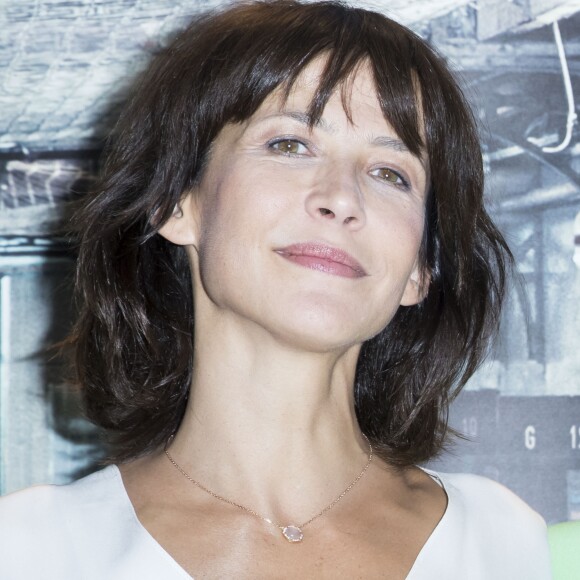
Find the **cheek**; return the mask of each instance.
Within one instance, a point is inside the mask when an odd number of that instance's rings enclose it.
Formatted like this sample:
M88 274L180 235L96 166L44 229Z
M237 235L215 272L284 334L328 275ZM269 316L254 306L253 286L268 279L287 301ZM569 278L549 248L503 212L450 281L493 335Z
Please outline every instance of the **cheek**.
M405 225L405 229L400 236L401 240L406 246L411 255L413 262L413 266L415 266L417 261L418 253L422 243L424 227L424 221L425 217L423 211L417 211L411 215Z
M423 234L424 216L422 208L407 207L403 212L400 207L391 206L390 211L385 213L377 214L377 221L372 229L375 234L371 240L374 250L377 268L374 273L375 283L367 288L367 295L363 301L367 306L369 312L374 312L376 317L371 322L377 333L386 326L402 302L404 302L411 278L416 278L418 257Z
M249 233L265 224L278 221L276 215L285 210L296 196L289 191L297 176L283 175L279 168L245 159L245 163L240 161L220 172L220 177L214 180L205 192L205 200L203 204L202 223L207 234L209 230L225 230L229 232L245 231Z
M220 180L215 182L211 191L206 191L200 219L199 258L200 271L205 288L217 296L223 294L227 287L231 290L232 284L241 290L245 285L245 273L254 270L253 265L263 243L267 221L266 212L259 196L259 190L246 182L236 171L223 176Z
M213 178L201 193L202 198L200 222L200 251L202 247L208 250L224 244L230 238L237 235L237 231L248 227L247 207L243 202L243 184L236 183L235 173L220 171L218 177Z
M384 255L383 264L387 271L395 268L400 275L410 272L415 266L423 235L425 214L422 203L392 203L387 209L377 213L377 222L374 229L377 234L375 241L376 249Z

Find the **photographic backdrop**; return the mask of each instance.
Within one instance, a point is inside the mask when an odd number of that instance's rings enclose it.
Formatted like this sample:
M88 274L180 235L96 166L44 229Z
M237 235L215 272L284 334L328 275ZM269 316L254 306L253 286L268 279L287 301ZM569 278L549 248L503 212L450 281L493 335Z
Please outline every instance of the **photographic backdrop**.
M488 204L517 258L517 273L502 323L500 340L485 366L477 373L451 408L451 424L468 436L430 466L443 471L466 471L486 475L510 487L544 516L549 523L580 518L580 147L576 114L580 97L580 0L520 0L508 3L491 0L376 1L364 3L405 23L436 47L456 70L480 121L486 171ZM50 346L64 337L72 317L71 286L74 257L61 232L73 202L92 186L104 137L112 127L131 82L157 50L198 13L221 3L213 0L0 0L0 494L41 482L66 482L96 468L100 450L96 430L80 417L77 396L67 390L63 371Z

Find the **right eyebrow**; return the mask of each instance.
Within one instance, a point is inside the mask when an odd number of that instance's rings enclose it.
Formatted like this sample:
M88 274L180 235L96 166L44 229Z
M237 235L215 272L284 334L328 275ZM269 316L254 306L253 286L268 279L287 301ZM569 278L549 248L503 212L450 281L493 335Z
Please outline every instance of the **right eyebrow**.
M305 126L309 128L313 126L319 128L328 133L332 134L336 134L337 132L336 128L325 120L321 118L313 123L311 115L306 112L300 111L288 111L284 110L267 116L262 119L263 120L282 117L290 118L297 121Z

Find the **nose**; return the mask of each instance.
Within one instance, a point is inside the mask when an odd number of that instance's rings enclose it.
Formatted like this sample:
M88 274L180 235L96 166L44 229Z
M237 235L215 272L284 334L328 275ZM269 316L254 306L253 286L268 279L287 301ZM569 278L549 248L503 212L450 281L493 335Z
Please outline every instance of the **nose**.
M366 216L363 196L357 181L355 171L342 167L334 167L323 176L318 175L318 182L306 201L306 210L313 218L329 220L353 230L359 229L366 224Z

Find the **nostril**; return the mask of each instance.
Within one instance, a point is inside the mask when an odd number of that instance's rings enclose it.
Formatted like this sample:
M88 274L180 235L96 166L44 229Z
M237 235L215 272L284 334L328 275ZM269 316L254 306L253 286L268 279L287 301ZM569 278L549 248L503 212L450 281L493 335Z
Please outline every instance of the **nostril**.
M334 217L334 213L330 210L326 208L319 208L320 214L324 216L328 216L329 215L332 217Z

